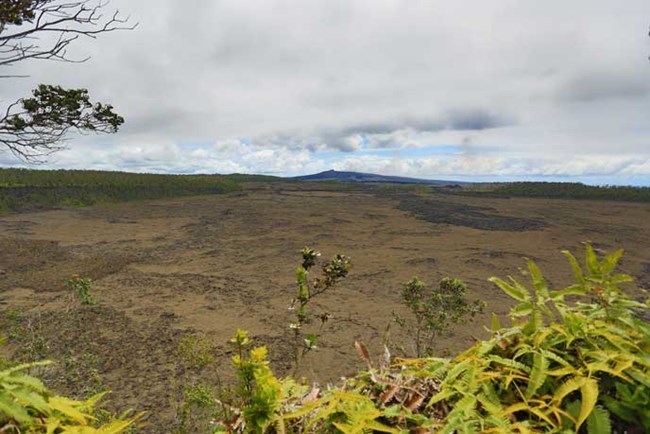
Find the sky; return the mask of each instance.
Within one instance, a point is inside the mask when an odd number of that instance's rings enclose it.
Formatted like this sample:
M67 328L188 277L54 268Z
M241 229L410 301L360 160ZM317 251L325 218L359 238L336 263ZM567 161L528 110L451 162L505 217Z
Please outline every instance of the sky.
M135 30L116 32L78 41L67 51L70 58L92 57L82 64L28 60L2 70L5 74L26 74L28 78L0 79L0 108L30 92L39 82L88 89L93 99L111 104L127 121L115 135L79 135L71 137L65 149L37 168L95 169L166 173L253 173L290 176L335 169L435 179L482 181L540 180L579 181L592 184L650 185L650 0L426 0L112 0L106 12L117 9L139 25ZM0 166L25 166L12 155L0 149Z

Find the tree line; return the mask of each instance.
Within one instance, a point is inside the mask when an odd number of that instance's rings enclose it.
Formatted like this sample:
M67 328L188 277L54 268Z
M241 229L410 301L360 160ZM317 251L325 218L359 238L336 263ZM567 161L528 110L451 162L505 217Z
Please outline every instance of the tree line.
M618 186L591 186L580 183L554 182L513 182L515 183L497 184L489 188L461 191L465 194L494 196L499 197L534 197L545 198L606 200L640 202L650 202L650 187Z
M225 193L239 190L241 181L237 175L228 176L218 175L176 175L78 170L36 170L9 168L0 170L0 212L33 210L63 206L85 206L103 202L113 202L144 199L151 199L180 196Z

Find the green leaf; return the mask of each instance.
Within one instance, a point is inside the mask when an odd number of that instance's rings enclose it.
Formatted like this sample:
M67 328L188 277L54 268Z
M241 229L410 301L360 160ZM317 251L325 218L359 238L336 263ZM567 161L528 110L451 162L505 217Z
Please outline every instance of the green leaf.
M563 358L552 351L543 349L538 349L543 356L548 359L550 359L560 364L565 367L573 369L572 370L572 372L575 372L576 370L568 361Z
M579 295L585 295L586 292L582 284L578 285L573 285L561 290L551 291L550 296L555 300L559 300L557 299L563 300L564 296Z
M598 260L597 256L591 244L587 244L586 247L585 265L589 274L596 275L601 274L600 269L600 264Z
M567 258L573 270L575 278L580 284L584 284L585 280L583 272L580 266L578 261L572 253L566 250L561 251Z
M611 434L612 430L611 422L609 412L601 406L596 406L591 413L587 419L587 430L589 434Z
M504 410L499 401L494 401L486 395L482 394L477 394L477 400L490 415L495 417L498 421L507 421L507 415Z
M501 329L501 326L499 318L496 314L497 313L492 313L491 322L491 330L492 332L496 332Z
M488 361L496 363L503 366L522 371L527 373L530 372L530 367L524 364L511 359L495 355L490 355L487 359Z
M581 388L586 382L588 378L578 375L576 375L565 382L556 390L553 396L553 400L559 405L564 398L570 393Z
M526 398L530 399L535 393L544 383L547 377L548 360L540 353L535 353L533 356L533 368L532 368L527 388L525 394Z
M426 407L429 407L433 405L438 402L445 400L452 396L456 394L456 392L450 389L443 389L438 393L433 396L432 397L428 402Z
M527 264L530 275L537 294L538 298L546 299L550 297L549 296L547 284L539 268L533 260L527 259Z
M616 267L620 259L623 256L624 250L620 249L608 255L604 258L602 262L601 269L602 274L608 275L612 273Z
M25 409L6 394L0 394L0 413L3 417L7 417L11 419L25 424L30 423L32 419L28 413Z
M472 365L472 360L463 360L450 369L445 378L444 381L445 384L449 384L454 382L458 376L468 370L476 369L476 367Z
M4 380L8 383L17 384L23 385L37 392L41 392L45 391L45 387L42 382L38 379L29 375L20 373L15 373Z
M533 310L533 306L531 302L522 302L513 307L510 312L509 315L514 318L526 316L531 314Z
M582 404L578 418L576 422L576 431L577 431L593 410L598 399L599 391L597 379L587 378L582 386L580 387Z
M41 413L46 415L50 414L50 408L43 396L39 394L29 390L23 389L16 389L18 390L13 390L9 393L20 403L21 406L25 407L29 406L35 409Z
M54 396L49 399L50 407L55 410L83 425L86 424L87 417L89 416L80 411L77 408L80 403L76 401L63 397L58 396Z
M635 280L632 276L625 274L617 274L611 277L611 283L616 284L629 282L633 282Z
M38 361L40 362L35 362L22 364L14 366L10 368L0 371L0 379L5 378L19 371L24 370L31 369L29 368L40 366L44 366L48 365L52 363L51 361Z
M521 302L526 301L530 299L530 294L528 290L520 284L513 279L512 280L513 284L512 285L505 281L497 277L493 277L488 280L496 285L504 291L508 295L516 300Z
M391 433L395 434L400 433L400 430L398 429L393 428L383 424L375 420L371 420L366 422L366 428L374 431L381 432Z

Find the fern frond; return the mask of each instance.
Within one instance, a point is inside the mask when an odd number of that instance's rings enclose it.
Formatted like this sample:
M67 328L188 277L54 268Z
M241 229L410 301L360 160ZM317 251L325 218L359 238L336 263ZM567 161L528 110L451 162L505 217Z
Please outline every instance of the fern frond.
M493 362L499 365L503 366L522 372L529 373L531 368L524 364L511 359L495 355L491 355L487 357L488 362Z
M526 260L531 279L533 284L539 301L545 300L549 298L549 294L547 284L539 268L535 262L529 259Z
M578 261L572 253L567 250L563 250L562 252L567 258L569 262L574 273L575 278L580 284L584 284L585 280L583 271Z
M533 357L533 367L531 371L527 389L526 388L525 397L528 399L532 397L539 388L543 385L546 380L547 376L548 360L540 353L536 353Z
M580 387L581 397L581 406L579 415L576 422L576 431L578 431L583 422L586 420L594 408L598 399L599 391L598 382L592 378L587 378L583 385Z
M497 277L493 277L488 280L496 285L512 298L518 301L523 302L530 300L530 294L528 290L518 282L514 278L510 277L512 284L505 281Z
M587 378L579 375L574 376L565 382L558 388L553 396L553 401L557 404L561 403L564 398L570 393L579 389L587 382Z
M600 406L596 406L591 413L587 419L587 430L589 434L611 434L612 430L610 415L607 410Z

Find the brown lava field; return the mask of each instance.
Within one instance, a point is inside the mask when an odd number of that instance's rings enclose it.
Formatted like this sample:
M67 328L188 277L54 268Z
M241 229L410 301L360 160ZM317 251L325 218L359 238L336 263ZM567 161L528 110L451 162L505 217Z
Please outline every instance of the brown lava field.
M288 342L291 314L287 308L295 294L294 272L300 261L300 250L307 245L329 257L339 252L351 256L354 266L348 279L310 305L313 312L328 311L333 316L324 331L319 351L308 355L301 373L310 380L333 381L364 367L354 348L354 340L364 341L373 355L380 352L383 334L394 312L404 312L400 304L399 286L414 275L431 284L448 275L467 282L471 297L487 301L486 314L437 343L441 354L471 345L473 337L482 337L491 311L503 315L509 308L508 298L486 280L491 276L518 275L525 256L536 260L553 286L570 283L570 270L560 251L565 248L581 254L582 242L591 241L601 252L625 248L622 270L637 278L638 287L650 288L650 204L566 200L474 198L439 194L379 193L382 189L360 187L354 191L328 191L324 184L298 184L250 184L241 193L117 204L0 216L0 311L20 310L37 325L45 340L45 356L60 363L43 374L59 392L80 395L88 373L69 374L71 360L93 370L94 380L112 391L109 406L147 411L145 432L166 432L171 425L183 371L176 354L178 340L187 333L202 333L214 343L219 375L227 379L232 376L228 341L237 327L249 330L259 343L268 345L276 374L287 374L290 362ZM93 278L97 306L85 307L73 304L63 282L73 274ZM411 347L394 322L390 330L392 354L402 356L399 346ZM17 354L19 348L11 344L2 351ZM200 374L213 379L214 371Z

